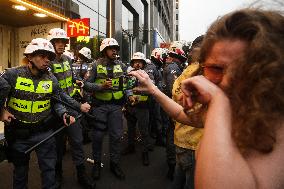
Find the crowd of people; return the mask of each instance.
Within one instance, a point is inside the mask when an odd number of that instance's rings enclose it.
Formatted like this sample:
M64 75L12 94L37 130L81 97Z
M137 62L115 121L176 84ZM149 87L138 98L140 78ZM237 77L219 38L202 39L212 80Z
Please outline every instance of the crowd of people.
M50 135L57 129L66 128L56 135L35 148L42 179L42 188L61 188L63 179L62 160L67 136L71 147L72 157L77 173L77 179L82 188L95 188L95 181L100 179L104 135L108 133L109 141L110 170L119 180L124 180L126 176L120 164L121 157L135 152L135 139L138 134L142 142L142 165L147 166L152 163L149 151L154 150L150 138L154 135L156 145L165 146L168 171L166 176L172 181L172 189L245 188L252 189L262 188L279 189L284 187L283 147L284 79L284 17L277 12L251 9L244 9L235 11L217 19L209 28L205 35L198 37L193 41L188 58L182 49L173 45L169 49L157 48L153 50L149 59L142 52L135 52L128 67L120 61L118 56L120 47L114 38L105 38L100 45L101 58L93 61L91 50L86 47L80 49L77 60L68 52L64 52L69 39L63 29L57 28L51 29L46 39L36 38L26 47L22 66L8 69L0 76L1 119L5 124L5 138L8 144L7 151L8 160L14 164L13 188L27 188L30 153L30 148ZM92 141L92 155L94 162L91 176L86 175L83 141ZM122 150L123 116L127 122L127 146ZM136 132L136 124L139 132Z

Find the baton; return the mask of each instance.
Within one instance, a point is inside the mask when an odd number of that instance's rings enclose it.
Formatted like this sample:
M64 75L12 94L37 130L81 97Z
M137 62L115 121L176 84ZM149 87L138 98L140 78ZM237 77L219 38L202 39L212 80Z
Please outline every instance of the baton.
M51 98L64 105L78 112L78 111L81 112L81 110L79 110L66 102L62 101L62 100L55 97L51 97ZM88 113L86 113L82 112L88 117L94 119L96 119L96 117Z
M24 152L26 154L30 153L32 151L37 147L43 143L48 140L55 135L64 129L66 127L65 125L61 127L48 136L44 139L33 146L29 148L29 149ZM82 117L82 114L78 115L75 119L76 121ZM68 119L68 117L66 117L66 123L70 123L70 115ZM70 124L69 126L71 126Z

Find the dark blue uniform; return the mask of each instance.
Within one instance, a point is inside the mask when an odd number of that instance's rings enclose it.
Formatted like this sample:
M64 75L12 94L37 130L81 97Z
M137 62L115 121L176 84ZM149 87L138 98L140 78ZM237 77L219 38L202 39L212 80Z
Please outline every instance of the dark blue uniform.
M48 73L41 74L37 76L32 75L28 67L23 66L21 67L13 68L6 71L2 77L6 80L10 88L9 95L7 96L7 110L15 116L17 120L12 120L9 125L5 124L5 137L9 145L10 159L14 165L13 188L27 188L29 164L30 154L23 153L28 149L48 136L52 133L52 123L48 122L49 115L51 114L51 97L54 96L60 99L60 89L56 78L52 74ZM42 183L42 188L50 189L55 187L55 175L56 153L55 139L51 138L35 149L38 159L39 167L41 171ZM55 102L54 106L52 106L59 117L62 118L63 114L68 111L63 106ZM1 92L3 92L2 88L6 86L0 85Z
M169 167L168 177L173 180L173 173L176 161L176 157L174 141L174 125L170 117L164 112L162 114L162 118L164 125L166 128L166 144L167 160ZM172 96L172 92L174 81L180 76L182 72L176 62L172 62L170 63L166 63L163 69L163 85L164 93L171 98Z

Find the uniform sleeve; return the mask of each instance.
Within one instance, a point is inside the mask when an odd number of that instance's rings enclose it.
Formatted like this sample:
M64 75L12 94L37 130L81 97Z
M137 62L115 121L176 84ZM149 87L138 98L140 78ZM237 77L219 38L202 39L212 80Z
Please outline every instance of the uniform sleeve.
M92 68L89 73L89 77L84 83L83 89L89 92L93 92L102 90L102 89L101 85L95 83L95 80L97 76L97 67L95 63L94 63L92 67Z
M74 99L68 95L61 89L60 90L60 94L61 100L69 104L79 111L80 111L81 104Z
M178 67L173 65L169 65L165 71L165 79L166 89L168 94L166 94L171 96L171 92L172 92L173 85L175 81L181 73L179 68Z
M11 87L7 81L2 77L0 77L0 111L3 108L5 103L6 99L7 98L10 91Z
M53 105L53 107L57 115L61 118L62 118L63 114L67 112L67 109L61 104L55 100L53 100L54 107ZM61 88L59 86L57 79L56 79L54 75L52 79L53 83L53 96L58 99L62 99L60 98Z
M72 65L72 61L68 56L67 59L72 73L72 77L74 84L76 80L81 80L75 73Z
M145 70L145 71L149 76L150 80L151 79L154 84L156 84L155 81L154 70L152 66L146 66L144 70Z

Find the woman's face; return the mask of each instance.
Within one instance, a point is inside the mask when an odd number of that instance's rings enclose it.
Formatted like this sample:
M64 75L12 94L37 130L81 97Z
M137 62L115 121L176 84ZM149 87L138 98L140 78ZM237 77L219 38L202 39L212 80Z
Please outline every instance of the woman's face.
M229 72L227 72L229 66L238 59L242 57L242 56L245 51L246 46L246 42L239 40L225 40L217 42L212 46L212 48L207 57L204 63L204 75L206 78L220 87L224 89L228 86L228 76Z

